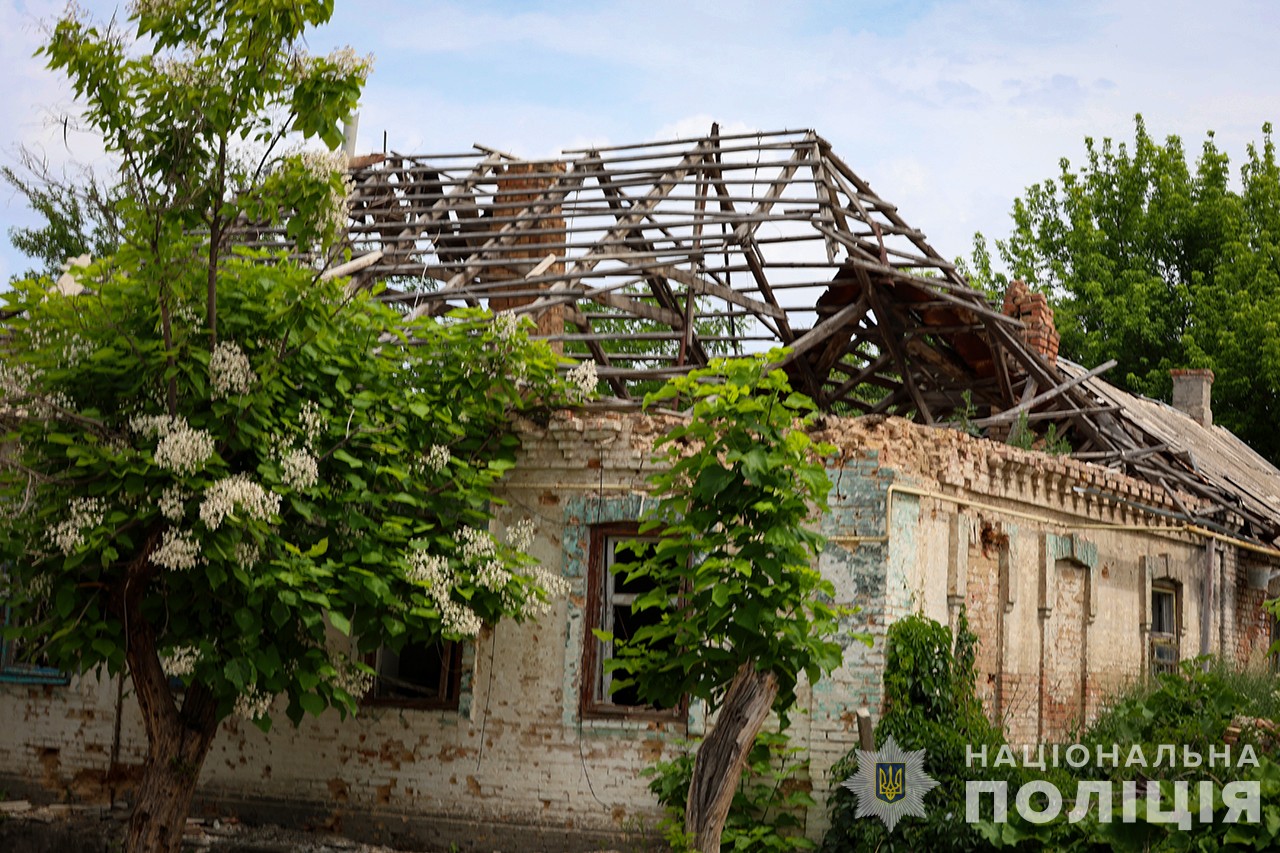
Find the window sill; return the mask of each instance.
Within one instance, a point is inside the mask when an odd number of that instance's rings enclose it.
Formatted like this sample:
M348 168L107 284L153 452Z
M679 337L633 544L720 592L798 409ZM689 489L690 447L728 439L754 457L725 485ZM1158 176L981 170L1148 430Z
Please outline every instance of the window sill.
M67 686L70 680L69 676L54 670L32 670L6 669L0 671L0 684L31 685Z

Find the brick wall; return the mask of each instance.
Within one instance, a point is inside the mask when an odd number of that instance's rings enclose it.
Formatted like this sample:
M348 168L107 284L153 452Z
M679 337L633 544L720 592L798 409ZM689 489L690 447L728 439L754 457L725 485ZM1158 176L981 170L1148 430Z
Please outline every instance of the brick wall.
M845 622L846 660L827 680L802 689L791 736L811 754L809 780L819 804L837 782L829 768L857 744L857 710L880 713L885 630L893 621L916 609L952 625L963 605L978 636L979 694L1016 744L1058 735L1145 667L1146 604L1152 580L1167 579L1180 585L1183 656L1199 651L1205 546L1130 504L1166 505L1163 493L1106 469L895 420L828 418L821 437L842 449L832 473L831 511L820 523L830 542L818 565L835 586L837 602L862 608ZM639 517L652 442L670 423L633 414L560 412L545 425L525 424L521 461L506 487L499 526L530 517L538 527L533 555L570 580L571 595L540 620L485 630L466 653L463 696L457 712L370 707L346 722L330 712L295 729L282 720L268 735L237 721L224 724L200 780L204 797L245 809L302 810L311 822L392 840L568 849L651 838L660 815L640 771L704 729L705 710L695 705L683 721L582 719L578 711L590 525ZM43 789L48 796L94 799L134 781L146 745L135 705L126 695L121 723L120 766L113 781L107 773L115 723L116 682L89 675L64 688L0 686L0 746L0 787ZM1270 641L1270 618L1259 610L1268 563L1226 549L1214 585L1212 644L1238 659L1257 657ZM826 827L825 807L808 814L807 831L816 839ZM871 649L848 639L857 630L874 636Z

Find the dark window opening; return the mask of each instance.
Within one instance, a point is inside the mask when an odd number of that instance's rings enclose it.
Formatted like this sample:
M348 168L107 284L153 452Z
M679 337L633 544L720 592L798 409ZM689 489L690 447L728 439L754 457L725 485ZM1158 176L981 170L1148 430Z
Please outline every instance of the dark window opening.
M51 665L48 657L42 650L40 641L28 638L10 639L5 636L5 631L12 623L12 610L5 604L0 610L0 682L28 684L69 684L69 676Z
M375 669L377 675L373 687L364 699L364 703L425 708L457 709L460 693L461 643L449 641L439 641L432 644L407 644L398 651L385 647L381 648L365 661Z
M589 715L634 714L656 716L675 719L683 715L684 703L675 708L662 708L642 702L634 686L614 687L614 675L606 670L605 663L614 656L614 643L596 638L592 629L600 629L620 639L630 639L642 628L659 622L664 614L660 608L649 608L638 613L633 612L632 607L637 598L654 588L649 578L629 578L626 567L652 556L658 537L637 537L637 524L626 523L599 526L592 530L591 551L581 704L583 713ZM636 539L646 544L639 553L623 544Z
M1158 584L1152 586L1151 603L1150 656L1150 670L1153 675L1176 672L1178 667L1179 657L1178 590L1174 586Z

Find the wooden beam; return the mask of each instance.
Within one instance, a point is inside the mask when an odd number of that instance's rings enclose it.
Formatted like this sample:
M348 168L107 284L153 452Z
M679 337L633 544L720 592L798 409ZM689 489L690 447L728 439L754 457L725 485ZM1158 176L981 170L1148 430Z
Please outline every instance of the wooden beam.
M1112 359L1083 374L1056 385L1041 393L1019 403L1010 409L992 416L974 421L974 425L983 428L999 424L1013 423L1023 413L1045 401L1055 398L1083 382L1108 370L1117 365L1116 360Z
M779 362L770 366L779 369L796 360L804 353L823 342L835 331L853 321L867 310L866 299L860 299L856 302L847 305L835 314L820 323L792 342L789 353Z
M899 346L893 328L891 310L883 299L875 283L871 281L869 276L863 273L864 289L872 308L883 331L882 337L895 362L905 386L916 407L928 426L935 423L932 413L924 401L903 351Z

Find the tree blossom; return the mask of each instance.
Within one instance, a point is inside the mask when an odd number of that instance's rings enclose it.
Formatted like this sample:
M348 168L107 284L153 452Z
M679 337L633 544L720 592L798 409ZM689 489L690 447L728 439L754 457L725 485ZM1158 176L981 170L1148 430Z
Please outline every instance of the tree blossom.
M192 674L199 659L199 653L197 649L191 646L182 646L174 649L163 662L165 672L172 677L184 678Z
M412 580L425 584L433 591L433 595L442 590L447 594L450 579L451 579L447 560L442 556L428 554L422 551L412 551L409 556L409 567L408 577Z
M216 530L228 516L238 508L242 510L251 518L261 521L268 521L279 512L281 499L279 495L266 489L243 474L237 474L218 481L207 488L200 509L200 518L210 530Z
M299 417L305 444L308 449L314 449L314 444L323 432L325 424L323 410L313 400L308 400L303 403Z
M534 522L526 517L507 529L508 543L518 551L527 552L533 543L535 532Z
M236 715L248 721L252 721L265 716L275 698L255 688L242 694L237 698L234 711Z
M243 569L247 569L251 568L259 561L260 555L260 550L256 544L242 541L236 544L235 549L235 558L237 565Z
M191 493L180 486L175 484L167 487L162 491L159 501L159 506L162 516L171 521L180 521L185 514L185 501L191 497Z
M218 399L248 393L257 378L248 357L238 345L231 341L221 341L216 344L210 357L209 370L214 399Z
M425 456L424 463L427 469L437 473L442 472L447 466L451 457L448 447L441 445L433 445Z
M334 681L335 685L357 699L361 698L366 695L373 686L374 676L369 672L358 665L349 657L344 655L335 664L337 675Z
M571 387L570 391L580 400L585 400L594 395L598 382L598 375L595 362L589 360L582 362L568 372L567 379Z
M475 637L482 626L481 620L474 612L450 599L446 599L437 603L441 613L442 626L445 632L468 637Z
M188 570L204 562L200 554L200 545L191 532L169 527L162 536L161 543L150 555L151 562L174 571Z
M84 543L84 531L95 528L102 523L106 504L99 498L74 498L70 503L68 517L53 527L48 534L51 543L65 555L69 555Z
M154 452L154 461L159 467L184 475L190 475L203 468L214 452L214 439L208 432L190 427L184 417L163 415L145 416L132 417L130 424L133 431L145 437L160 437Z
M305 450L294 448L285 453L281 460L282 468L282 479L287 486L295 491L303 491L311 488L319 481L318 462L315 456Z

